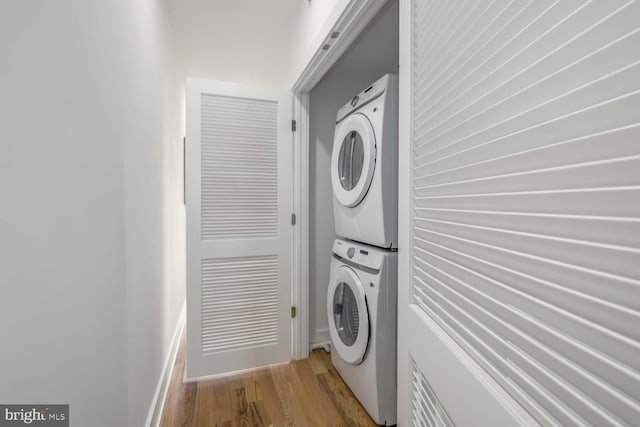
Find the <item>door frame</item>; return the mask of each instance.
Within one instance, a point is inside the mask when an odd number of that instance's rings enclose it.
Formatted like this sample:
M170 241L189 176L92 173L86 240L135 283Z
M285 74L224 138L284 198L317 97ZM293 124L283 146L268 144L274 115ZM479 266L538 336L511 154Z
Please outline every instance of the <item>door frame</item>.
M388 0L347 0L338 2L320 32L320 36L314 42L316 47L313 55L292 86L293 100L293 117L298 127L294 135L294 163L293 167L294 211L297 223L293 231L293 266L292 303L297 309L297 314L292 323L292 360L304 359L309 356L309 278L308 274L309 258L309 125L309 93L355 40Z

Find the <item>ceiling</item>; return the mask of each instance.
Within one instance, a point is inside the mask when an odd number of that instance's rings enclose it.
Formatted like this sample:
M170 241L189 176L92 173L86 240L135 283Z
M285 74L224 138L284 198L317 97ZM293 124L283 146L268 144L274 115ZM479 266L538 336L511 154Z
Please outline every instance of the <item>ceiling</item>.
M186 76L273 86L281 86L290 84L292 70L296 62L296 55L300 55L302 42L307 43L319 30L337 0L166 0L179 47L182 53Z

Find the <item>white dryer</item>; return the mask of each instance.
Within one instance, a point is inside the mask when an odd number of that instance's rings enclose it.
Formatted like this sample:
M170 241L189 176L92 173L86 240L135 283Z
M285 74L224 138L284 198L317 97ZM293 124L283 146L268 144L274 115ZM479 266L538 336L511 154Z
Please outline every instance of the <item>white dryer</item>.
M397 253L358 243L339 239L334 241L327 305L332 350L331 354L332 362L342 377L376 423L384 425L392 425L396 423L396 316L397 294Z
M352 98L350 102L339 109L337 114L331 165L331 175L334 198L334 212L336 233L342 237L385 248L397 248L397 193L398 79L396 75L387 74L360 93Z

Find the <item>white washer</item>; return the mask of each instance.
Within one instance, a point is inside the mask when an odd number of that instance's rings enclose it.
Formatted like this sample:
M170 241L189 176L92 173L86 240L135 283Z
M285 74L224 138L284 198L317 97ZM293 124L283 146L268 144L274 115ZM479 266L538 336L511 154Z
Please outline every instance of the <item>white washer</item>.
M397 294L397 253L371 246L338 239L334 243L327 303L330 336L332 343L331 362L376 423L384 425L392 425L396 423L396 316Z
M348 103L339 109L337 114L331 165L331 175L334 198L334 212L336 233L342 237L385 248L397 248L397 191L398 79L396 75L387 74L357 95Z

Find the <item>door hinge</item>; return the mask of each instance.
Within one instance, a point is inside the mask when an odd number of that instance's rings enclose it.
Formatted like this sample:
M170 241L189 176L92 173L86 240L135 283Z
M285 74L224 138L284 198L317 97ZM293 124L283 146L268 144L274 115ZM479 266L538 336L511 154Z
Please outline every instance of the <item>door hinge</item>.
M296 225L296 215L297 214L293 213L291 215L291 224L292 226Z
M295 318L297 314L297 311L296 306L292 306L291 309L291 318Z
M296 120L292 120L292 132L295 132L297 129L297 122Z

